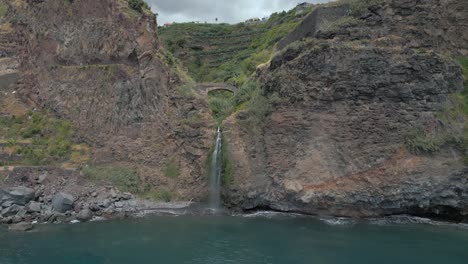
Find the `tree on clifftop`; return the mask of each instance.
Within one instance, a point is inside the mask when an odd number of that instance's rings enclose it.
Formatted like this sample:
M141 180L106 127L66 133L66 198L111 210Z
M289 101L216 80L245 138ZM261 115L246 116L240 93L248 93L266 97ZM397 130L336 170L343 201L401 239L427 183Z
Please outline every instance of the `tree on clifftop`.
M150 9L147 3L142 0L129 0L128 3L129 7L139 12L142 12L143 8L148 10Z

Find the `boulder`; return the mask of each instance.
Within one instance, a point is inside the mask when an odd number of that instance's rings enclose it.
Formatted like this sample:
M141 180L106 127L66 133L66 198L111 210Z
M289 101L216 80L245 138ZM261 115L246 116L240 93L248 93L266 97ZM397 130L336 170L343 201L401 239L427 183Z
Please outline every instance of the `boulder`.
M89 207L91 211L92 210L94 212L96 212L102 209L97 205L95 204L91 204L93 205L89 205L91 206Z
M81 210L77 215L76 218L81 221L84 222L91 220L93 215L91 210L86 208L86 209Z
M110 192L110 196L112 199L116 199L118 195L117 196L117 192L113 189L112 188Z
M23 222L23 217L19 215L16 215L12 217L12 223L15 224Z
M12 201L16 204L21 205L26 205L27 203L35 198L35 192L33 189L24 187L16 187L6 190L8 191L8 195Z
M101 201L98 204L99 207L103 208L107 208L111 205L111 201L109 199L105 199Z
M19 223L10 225L9 228L9 230L14 231L28 231L33 229L33 225L30 223L25 222L21 222Z
M17 205L13 205L9 207L4 209L1 211L1 215L4 217L14 216L15 215L20 211L21 207Z
M37 183L39 184L42 184L47 178L48 174L47 176L47 173L43 173L45 174L41 174L37 179Z
M123 193L121 196L121 200L129 200L133 199L133 195L131 193L127 192Z
M0 218L0 223L3 224L11 224L12 222L12 217L6 217L4 218Z
M8 200L9 198L9 197L7 193L4 189L0 188L0 203L4 203L3 202Z
M14 204L13 201L9 200L4 201L1 205L1 207L6 208L10 207Z
M23 218L27 215L27 211L25 207L20 207L20 208L16 214L16 216Z
M65 214L59 213L53 213L53 214L48 220L49 223L64 223L66 221L67 217Z
M32 201L27 205L27 212L32 213L36 212L40 212L41 210L41 203Z
M53 197L52 202L52 206L57 212L64 213L72 209L73 208L74 198L71 194L63 192L60 192Z

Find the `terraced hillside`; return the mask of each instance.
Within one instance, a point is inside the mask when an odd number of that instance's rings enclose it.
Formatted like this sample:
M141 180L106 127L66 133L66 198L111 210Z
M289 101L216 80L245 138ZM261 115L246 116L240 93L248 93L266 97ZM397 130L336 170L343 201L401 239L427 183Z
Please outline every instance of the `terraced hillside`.
M183 62L192 78L199 82L225 82L236 85L242 85L258 65L267 62L272 55L274 45L297 26L307 13L311 11L313 6L303 12L293 9L288 12L274 13L269 19L257 24L249 24L241 23L233 25L225 24L208 24L186 23L174 24L168 27L159 27L159 33L165 47Z

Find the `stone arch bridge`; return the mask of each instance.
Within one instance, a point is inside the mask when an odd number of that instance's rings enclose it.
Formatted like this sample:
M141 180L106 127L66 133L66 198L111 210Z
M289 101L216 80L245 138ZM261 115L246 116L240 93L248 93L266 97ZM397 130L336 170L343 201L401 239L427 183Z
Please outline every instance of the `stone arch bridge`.
M214 91L227 91L232 93L236 93L238 89L237 87L231 85L219 83L200 83L202 84L198 84L198 90L204 94L207 95L211 92Z

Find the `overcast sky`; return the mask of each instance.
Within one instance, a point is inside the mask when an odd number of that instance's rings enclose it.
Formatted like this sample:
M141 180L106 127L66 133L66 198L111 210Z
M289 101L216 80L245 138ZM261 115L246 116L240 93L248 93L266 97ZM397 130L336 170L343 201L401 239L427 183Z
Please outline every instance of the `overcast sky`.
M159 14L158 19L158 25L171 22L182 22L199 21L215 22L215 18L219 18L219 22L235 23L240 22L253 17L257 17L261 18L269 15L272 13L285 10L289 10L301 2L306 1L296 0L209 0L145 0L151 5L152 11ZM316 3L328 2L331 0L310 0L307 2Z

